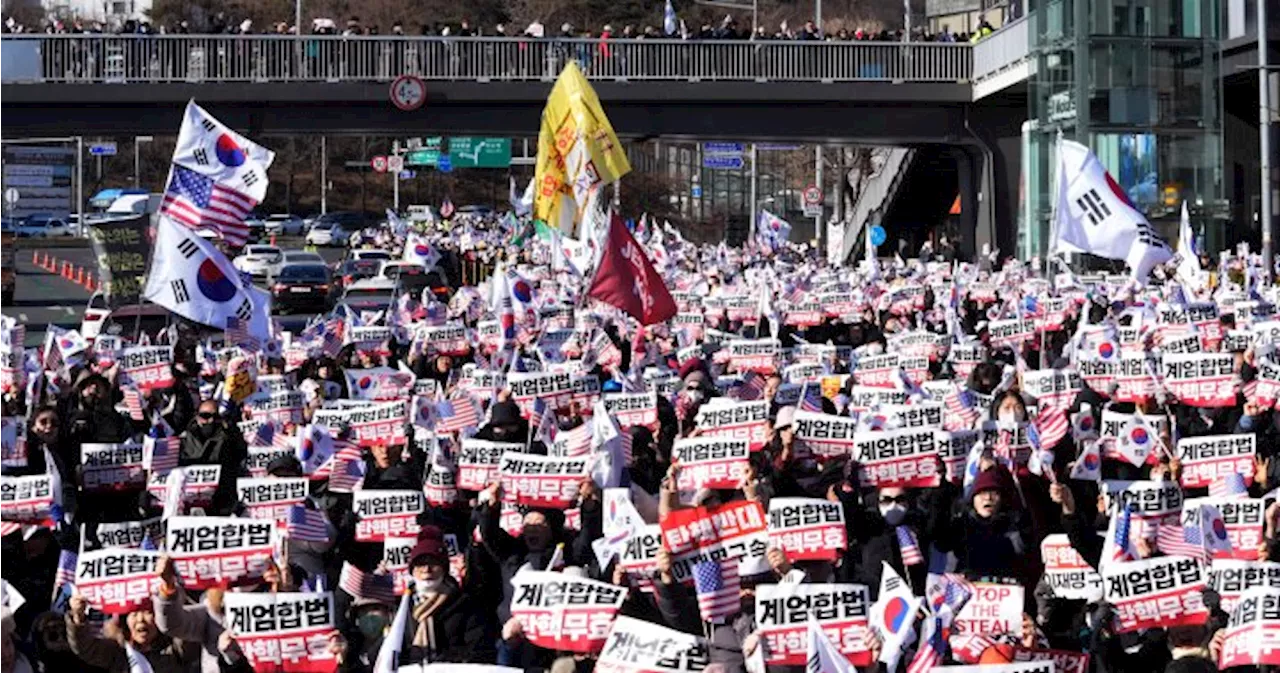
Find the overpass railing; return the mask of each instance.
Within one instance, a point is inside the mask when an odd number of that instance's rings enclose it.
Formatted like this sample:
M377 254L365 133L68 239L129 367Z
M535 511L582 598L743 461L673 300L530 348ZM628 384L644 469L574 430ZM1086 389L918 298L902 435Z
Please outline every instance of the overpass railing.
M2 78L5 83L250 82L381 82L409 73L430 80L509 81L553 81L568 60L577 60L589 78L597 80L889 82L968 82L973 75L973 49L969 44L874 42L706 41L677 40L288 36L89 35L6 35L0 42L3 49Z
M972 81L977 82L985 80L1003 72L1012 67L1026 62L1030 53L1030 29L1032 22L1030 18L1035 14L1030 13L1008 23L973 46L973 68Z

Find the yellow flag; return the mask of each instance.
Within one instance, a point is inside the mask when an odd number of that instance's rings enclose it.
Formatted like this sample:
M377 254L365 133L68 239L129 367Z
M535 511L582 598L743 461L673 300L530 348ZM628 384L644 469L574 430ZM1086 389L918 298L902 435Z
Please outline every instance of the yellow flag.
M593 89L574 61L570 61L565 67L549 95L542 117L536 171L535 217L572 235L591 194L597 190L614 182L631 170L625 152L603 110Z

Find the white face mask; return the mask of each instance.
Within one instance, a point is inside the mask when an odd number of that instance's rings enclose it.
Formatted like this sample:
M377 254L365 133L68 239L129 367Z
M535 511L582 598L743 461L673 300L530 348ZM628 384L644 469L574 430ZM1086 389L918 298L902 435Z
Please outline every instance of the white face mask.
M997 418L999 422L1004 425L1016 425L1018 422L1018 415L1016 411L1012 410L999 410Z
M882 516L888 525L895 526L900 524L903 520L907 512L906 508L900 504L895 503L888 505L883 505L879 506L879 510Z

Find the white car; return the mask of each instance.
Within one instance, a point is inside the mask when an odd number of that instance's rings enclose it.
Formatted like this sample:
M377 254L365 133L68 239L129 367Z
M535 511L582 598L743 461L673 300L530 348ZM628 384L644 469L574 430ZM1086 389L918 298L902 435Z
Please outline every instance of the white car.
M305 239L306 245L323 246L345 246L350 238L350 232L346 231L340 223L321 221L315 224L308 232Z
M233 260L233 265L238 271L249 275L256 280L264 279L273 265L279 263L282 257L282 251L277 247L267 245L251 244L246 246L243 252Z
M266 233L269 235L274 235L297 236L302 235L305 230L305 224L302 218L295 215L287 214L273 214L266 219L265 226Z
M358 261L365 260L375 260L384 261L391 260L392 256L388 251L380 249L358 249L350 251L350 259Z
M101 291L92 293L83 315L79 332L85 339L90 341L95 340L100 333L105 319L110 313L105 297Z

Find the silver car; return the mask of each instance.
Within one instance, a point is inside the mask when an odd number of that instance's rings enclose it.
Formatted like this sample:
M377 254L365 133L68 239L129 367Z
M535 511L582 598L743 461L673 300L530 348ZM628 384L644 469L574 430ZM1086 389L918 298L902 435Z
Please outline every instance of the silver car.
M269 270L281 261L282 252L278 247L258 244L250 244L245 247L242 253L233 260L233 266L242 273L248 274L254 281L261 281L267 278Z

